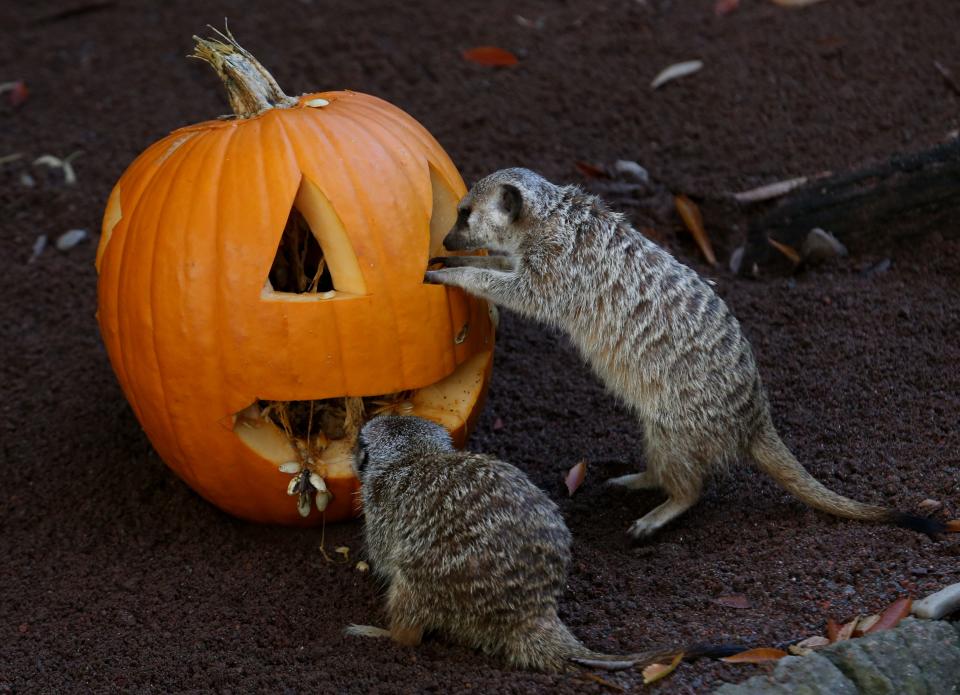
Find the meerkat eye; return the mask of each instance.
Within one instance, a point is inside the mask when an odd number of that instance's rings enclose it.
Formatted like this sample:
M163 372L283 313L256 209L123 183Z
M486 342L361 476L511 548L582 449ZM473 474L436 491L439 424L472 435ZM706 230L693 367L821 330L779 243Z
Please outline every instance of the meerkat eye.
M457 225L466 225L470 216L471 212L471 208L461 208L458 210Z

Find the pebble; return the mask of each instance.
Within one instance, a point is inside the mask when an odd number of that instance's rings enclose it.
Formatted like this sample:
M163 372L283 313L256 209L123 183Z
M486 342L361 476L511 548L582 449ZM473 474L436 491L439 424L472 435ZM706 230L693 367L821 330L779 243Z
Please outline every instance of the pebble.
M46 247L48 238L46 234L41 234L36 239L32 248L32 254L28 262L32 262L40 256Z
M68 251L84 240L88 237L88 232L84 229L72 229L60 235L55 242L56 248L61 251Z
M649 183L650 178L647 170L636 162L627 160L617 160L614 165L615 171L623 176L634 179L637 183L645 184Z
M960 608L960 583L956 583L926 597L920 601L913 603L912 612L916 617L924 619L938 620Z

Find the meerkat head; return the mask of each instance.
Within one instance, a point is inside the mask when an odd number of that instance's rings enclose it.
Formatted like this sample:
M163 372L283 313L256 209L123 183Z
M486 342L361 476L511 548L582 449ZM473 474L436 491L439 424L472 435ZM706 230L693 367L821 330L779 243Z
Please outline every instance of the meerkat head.
M358 478L364 483L367 476L381 467L389 464L414 460L426 455L453 450L452 440L447 430L432 421L412 416L392 416L382 415L372 419L364 425L358 436L354 459L354 467Z
M527 235L534 232L549 211L559 194L559 188L534 172L521 168L512 168L497 171L478 181L459 203L457 221L444 240L444 246L449 250L473 250L482 248L514 254L519 252Z

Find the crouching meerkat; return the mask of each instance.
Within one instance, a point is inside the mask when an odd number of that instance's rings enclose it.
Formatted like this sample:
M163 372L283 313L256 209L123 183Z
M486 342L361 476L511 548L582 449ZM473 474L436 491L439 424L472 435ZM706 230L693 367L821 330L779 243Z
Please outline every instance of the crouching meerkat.
M367 423L359 433L355 462L363 502L366 549L373 572L386 582L389 629L354 625L347 628L348 635L388 637L403 645L417 646L425 632L437 632L452 641L501 658L513 667L552 672L572 670L575 664L609 669L626 668L664 658L669 652L613 656L588 650L568 629L557 615L557 596L564 590L570 556L571 536L555 504L516 467L485 455L455 451L447 431L435 423L411 416L380 416Z
M813 478L790 452L777 433L750 346L731 311L698 274L635 230L624 216L608 209L600 199L572 186L556 186L530 170L516 168L497 171L478 182L459 204L457 221L443 243L448 250L490 249L507 256L442 258L446 268L426 272L425 281L456 286L523 315L564 330L606 386L638 415L644 427L646 471L611 479L608 483L630 489L663 489L669 499L632 524L628 532L636 541L649 536L696 503L709 472L747 456L783 488L815 509L846 518L887 522L931 534L943 529L937 521L851 500L830 490Z

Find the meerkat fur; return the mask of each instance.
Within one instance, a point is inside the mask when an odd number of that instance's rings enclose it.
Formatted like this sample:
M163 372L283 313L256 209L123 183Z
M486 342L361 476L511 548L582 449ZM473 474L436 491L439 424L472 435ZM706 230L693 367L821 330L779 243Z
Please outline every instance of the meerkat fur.
M598 197L586 194L575 186L556 186L530 170L516 168L498 171L477 182L458 206L458 219L443 243L448 250L488 249L502 254L496 264L466 256L443 258L444 268L426 272L425 281L459 287L517 313L565 331L610 392L620 397L643 421L646 471L609 480L610 484L630 489L662 489L669 499L633 524L628 532L636 541L651 535L696 503L709 473L747 456L786 490L815 509L846 518L887 522L931 534L943 530L940 522L854 501L830 490L813 478L790 452L775 430L752 350L730 309L698 274L634 229L623 215L609 210Z
M573 670L575 664L614 670L652 663L670 654L664 651L618 656L589 651L558 618L557 599L565 587L572 538L555 504L516 467L488 456L455 451L447 431L433 422L410 416L380 416L367 423L359 434L355 462L364 510L366 551L373 572L385 582L389 628L354 625L346 629L349 635L391 638L401 645L416 646L426 632L435 632L451 641L499 657L512 667L550 672Z

